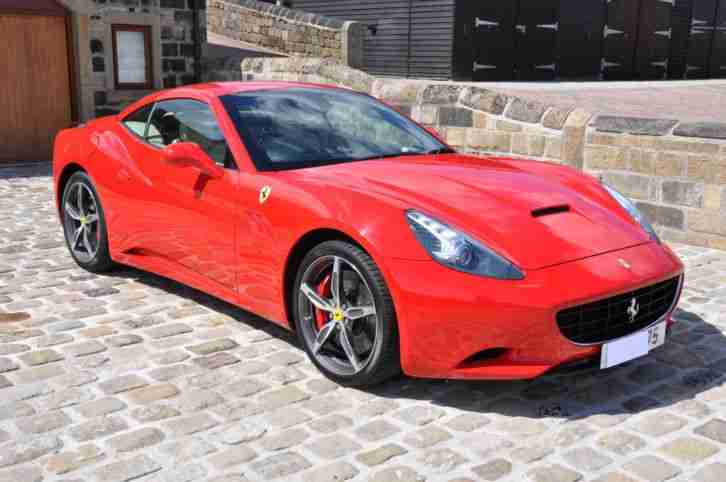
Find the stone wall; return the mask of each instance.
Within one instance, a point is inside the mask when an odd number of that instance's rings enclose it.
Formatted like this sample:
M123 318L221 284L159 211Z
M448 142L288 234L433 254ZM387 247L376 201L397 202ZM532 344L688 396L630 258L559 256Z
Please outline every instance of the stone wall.
M252 0L208 0L207 30L212 32L285 55L296 56L333 58L343 64L355 67L362 65L363 50L362 45L364 34L362 25L289 9L284 7Z
M340 65L334 59L258 58L245 60L241 67L241 77L248 80L293 80L336 84L371 94L404 112L423 125L437 128L448 143L460 151L478 155L493 154L532 158L566 164L598 176L632 198L652 221L665 239L726 250L726 125L682 123L676 120L648 119L602 116L595 117L581 109L564 109L534 101L505 95L470 84L375 78L363 72Z
M90 51L89 70L85 84L86 95L92 95L93 114L99 116L118 112L129 103L146 95L150 91L130 90L118 90L114 89L112 46L110 29L112 24L134 24L151 26L152 32L152 73L155 88L170 88L199 81L195 58L200 58L206 30L205 4L204 0L94 0L93 7L88 16L88 47Z
M658 225L665 238L705 246L726 249L726 141L726 125L713 123L682 123L674 120L619 118L601 115L590 123L584 148L584 170L601 174L604 180L634 199L641 210Z

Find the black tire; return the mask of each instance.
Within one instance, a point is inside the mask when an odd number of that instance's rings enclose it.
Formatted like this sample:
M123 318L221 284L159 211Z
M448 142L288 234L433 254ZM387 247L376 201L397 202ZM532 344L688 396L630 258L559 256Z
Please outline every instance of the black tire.
M71 254L76 263L85 270L95 273L107 272L115 266L110 256L108 245L108 235L105 217L100 197L91 178L84 171L78 171L71 176L66 183L63 192L61 204L61 217L66 243ZM66 202L75 202L72 196L77 195L80 184L86 197L90 202L91 196L96 209L89 214L97 214L97 225L94 229L92 239L98 244L94 245L96 251L84 256L71 246L74 234L74 228L78 222L71 217L66 208Z
M327 241L313 248L304 258L298 270L294 286L294 292L292 297L294 320L298 337L311 360L324 375L339 384L346 386L369 386L377 384L401 373L398 329L394 306L390 293L379 269L371 257L358 246L342 241ZM310 318L305 303L310 303L306 296L300 294L303 279L315 263L332 257L341 259L348 268L347 275L362 278L366 284L358 283L358 289L365 288L368 300L372 297L376 314L350 323L362 323L369 327L376 326L370 349L365 350L367 357L359 371L349 374L331 368L331 364L323 357L314 353L313 347L317 332L314 318ZM356 341L353 327L349 334L352 340ZM341 292L345 282L341 282ZM308 315L307 321L304 314Z

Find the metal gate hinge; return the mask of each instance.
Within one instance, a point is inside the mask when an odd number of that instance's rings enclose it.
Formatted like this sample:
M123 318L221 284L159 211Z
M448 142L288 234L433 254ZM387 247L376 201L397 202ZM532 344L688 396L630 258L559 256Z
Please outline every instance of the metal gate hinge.
M492 27L499 27L499 22L496 22L484 19L479 19L481 18L477 17L475 19L475 27L477 28L481 26Z
M610 62L603 58L601 62L601 70L604 70L608 68L614 67L618 67L622 65L621 63Z
M557 23L549 24L539 24L538 23L537 28L553 30L558 31L559 29L559 22L555 22Z
M497 66L495 65L484 64L480 64L475 61L474 61L473 65L473 69L475 72L479 70L493 70L497 68Z
M606 38L611 35L623 34L625 32L618 30L612 29L607 25L605 25L604 28L603 36Z

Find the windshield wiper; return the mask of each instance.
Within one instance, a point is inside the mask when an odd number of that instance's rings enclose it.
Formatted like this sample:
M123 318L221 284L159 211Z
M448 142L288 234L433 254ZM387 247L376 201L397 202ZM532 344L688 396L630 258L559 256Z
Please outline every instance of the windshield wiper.
M428 155L443 154L456 153L453 149L448 148L440 148L434 149L427 151L406 151L395 153L384 154L355 159L356 161L360 161L380 159L396 157Z
M448 154L455 153L456 151L450 148L446 147L442 147L442 148L433 149L420 154L432 155L439 154Z

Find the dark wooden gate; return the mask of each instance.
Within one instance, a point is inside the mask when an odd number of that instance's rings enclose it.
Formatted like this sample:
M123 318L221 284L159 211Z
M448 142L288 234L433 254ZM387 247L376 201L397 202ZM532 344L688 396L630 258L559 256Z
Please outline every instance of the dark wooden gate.
M634 71L634 77L641 79L662 79L666 78L668 67L668 61L670 53L670 44L672 35L671 18L673 5L669 1L659 0L641 0L640 4L638 32Z
M515 78L519 80L549 80L555 78L557 74L557 65L555 59L555 48L559 27L559 0L520 0L518 13L515 28L515 47L516 51L515 70Z
M638 17L641 3L637 0L613 0L607 4L607 18L603 33L603 49L602 70L603 78L610 80L618 80L629 79L633 77L634 69L635 50L637 38Z
M479 81L490 80L512 80L515 65L514 38L514 32L518 2L512 2L476 2L470 11L474 15L473 22L474 28L472 37L473 41L473 80Z
M713 39L710 62L710 77L722 77L726 76L726 0L719 0L717 3L715 27L713 33Z
M690 18L688 47L684 72L684 77L695 79L708 77L710 73L711 54L714 38L718 0L693 0L692 13Z
M601 70L603 32L606 16L606 8L603 0L562 0L560 10L558 39L557 43L558 71L560 77L579 78L594 78L599 77Z
M671 17L672 34L671 39L670 56L668 66L668 77L672 79L681 79L685 77L686 68L691 30L691 18L694 0L677 0L674 5ZM706 0L712 2L716 0Z

